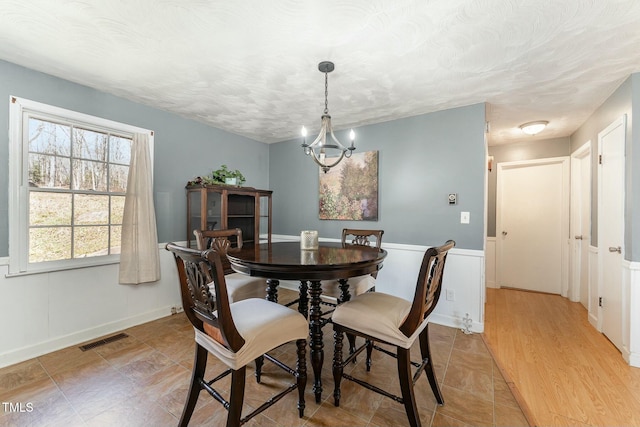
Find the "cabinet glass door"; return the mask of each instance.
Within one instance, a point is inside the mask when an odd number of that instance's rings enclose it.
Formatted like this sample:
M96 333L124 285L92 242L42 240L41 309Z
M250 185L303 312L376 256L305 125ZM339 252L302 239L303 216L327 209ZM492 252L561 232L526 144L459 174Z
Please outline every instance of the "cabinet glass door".
M270 241L271 230L270 229L270 204L271 198L268 196L260 196L259 228L260 232L259 238L261 243L265 243Z
M193 230L200 229L200 225L202 221L201 191L188 191L188 235L187 240L188 246L194 248L198 245L196 245L195 235L193 234Z
M202 225L204 229L211 230L216 230L222 228L221 192L207 190L206 211L206 221Z

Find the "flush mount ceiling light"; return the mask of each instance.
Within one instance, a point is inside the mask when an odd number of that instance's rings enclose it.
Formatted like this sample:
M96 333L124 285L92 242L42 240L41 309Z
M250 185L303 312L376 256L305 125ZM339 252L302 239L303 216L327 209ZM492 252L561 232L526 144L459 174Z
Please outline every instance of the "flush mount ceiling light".
M338 140L334 134L328 109L328 74L334 70L334 64L328 61L324 61L319 63L318 67L319 71L325 73L325 106L323 115L321 117L321 128L318 136L311 144L306 143L307 130L303 125L302 130L303 142L302 146L305 154L312 156L314 160L322 169L325 173L331 168L335 166L344 158L350 158L356 147L354 146L355 134L352 128L349 134L351 145L348 147L343 146ZM332 153L339 157L331 157L332 163L327 163L327 156ZM327 133L331 136L331 141L327 141Z
M547 126L549 122L547 121L532 121L534 122L529 122L521 125L519 126L521 130L525 133L529 135L535 135L540 132Z

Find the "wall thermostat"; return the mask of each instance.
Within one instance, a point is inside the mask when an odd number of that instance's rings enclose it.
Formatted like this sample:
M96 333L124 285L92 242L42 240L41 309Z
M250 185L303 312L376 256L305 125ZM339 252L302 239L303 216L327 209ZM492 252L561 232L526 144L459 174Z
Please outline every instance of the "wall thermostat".
M457 194L455 193L450 193L448 196L448 204L451 205L455 205L457 202Z

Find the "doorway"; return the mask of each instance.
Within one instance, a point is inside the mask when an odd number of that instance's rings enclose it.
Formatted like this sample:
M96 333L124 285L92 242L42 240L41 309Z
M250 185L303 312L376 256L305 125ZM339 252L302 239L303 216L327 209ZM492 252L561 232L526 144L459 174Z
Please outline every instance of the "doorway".
M571 154L571 208L570 239L571 253L569 298L575 302L579 301L589 312L595 307L589 307L590 296L589 281L589 249L591 230L591 141L588 141Z
M623 325L628 324L623 312L623 307L625 298L622 289L622 277L624 254L624 190L626 115L611 124L598 134L598 151L599 155L598 174L598 242L599 286L601 330L618 349L622 351L627 342L624 338Z
M569 189L570 167L569 157L552 158L518 162L499 163L497 170L496 238L497 254L497 283L499 287L509 287L563 295L567 296L568 280Z

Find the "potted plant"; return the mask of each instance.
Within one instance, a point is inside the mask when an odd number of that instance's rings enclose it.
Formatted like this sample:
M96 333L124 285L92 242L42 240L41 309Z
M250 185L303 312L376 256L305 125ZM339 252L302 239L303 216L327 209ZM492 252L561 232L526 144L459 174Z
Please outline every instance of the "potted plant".
M220 183L230 185L241 186L246 180L242 173L238 170L232 170L228 169L227 165L223 164L219 169L212 171L209 177L211 183Z
M228 185L241 186L246 180L242 173L238 170L230 170L224 163L219 169L212 171L209 175L202 177L199 176L188 182L188 185L197 185L224 184Z

